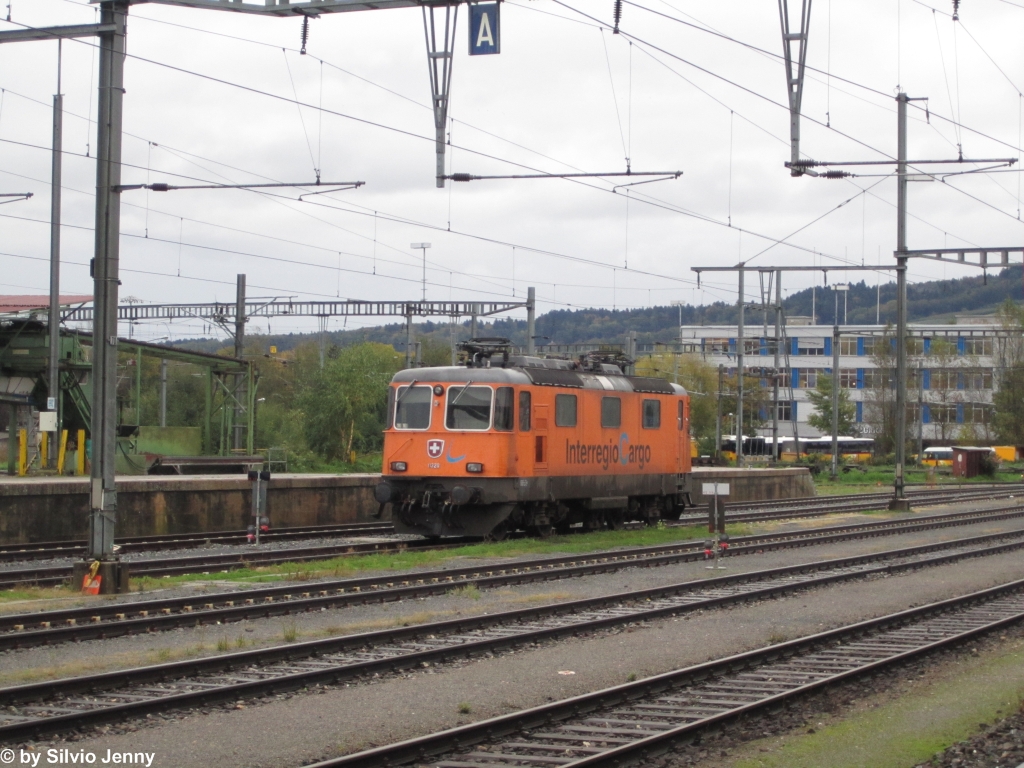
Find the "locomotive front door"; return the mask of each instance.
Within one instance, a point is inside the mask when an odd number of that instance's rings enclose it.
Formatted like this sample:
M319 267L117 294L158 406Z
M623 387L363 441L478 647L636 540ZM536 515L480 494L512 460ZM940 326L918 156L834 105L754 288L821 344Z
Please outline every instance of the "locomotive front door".
M534 404L534 440L533 461L535 474L546 475L548 470L548 448L549 406L545 404Z

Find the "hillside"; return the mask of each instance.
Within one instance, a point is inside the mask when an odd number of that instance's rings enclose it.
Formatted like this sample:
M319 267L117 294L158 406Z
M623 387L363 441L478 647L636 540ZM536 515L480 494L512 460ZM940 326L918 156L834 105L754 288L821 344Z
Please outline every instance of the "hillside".
M636 330L640 342L670 341L678 335L679 307L652 307L626 310L593 309L557 310L538 316L536 333L555 344L594 343L622 343L630 330ZM913 284L908 287L908 316L911 321L952 322L955 314L992 314L1008 299L1018 302L1024 300L1022 266L1012 266L985 279L981 276ZM862 282L851 284L846 300L846 321L851 324L874 324L878 315L882 324L896 322L896 288L893 282L878 287ZM832 324L834 320L835 292L828 287L800 291L783 300L787 314L811 316L813 301L818 324ZM404 324L393 323L376 327L328 333L329 343L341 347L365 341L385 343L404 350L406 334ZM737 313L736 305L719 302L710 305L682 307L683 325L736 323ZM526 321L496 318L493 322L479 324L478 335L506 336L520 345L526 341ZM450 344L451 330L447 322L426 321L414 324L417 340L446 347ZM261 344L285 351L305 342L318 340L317 333L258 336ZM188 339L175 342L176 346L206 352L214 352L226 346L223 341L215 339ZM469 321L456 326L456 337L461 340L468 337ZM754 326L764 318L760 311L747 311L747 320ZM844 296L839 295L840 320L843 319Z

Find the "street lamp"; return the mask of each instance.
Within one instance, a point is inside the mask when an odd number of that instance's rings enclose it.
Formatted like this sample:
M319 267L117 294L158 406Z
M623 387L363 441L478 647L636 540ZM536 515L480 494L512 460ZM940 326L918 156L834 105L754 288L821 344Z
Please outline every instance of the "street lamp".
M848 301L847 297L850 286L848 283L845 284L842 283L833 285L833 290L836 292L835 297L835 324L838 325L838 297L840 292L842 292L844 296L844 320L843 325L848 324Z
M422 251L423 265L422 290L422 300L426 302L426 249L432 247L430 243L420 242L422 243L411 243L410 247L414 249L419 249Z
M671 305L678 308L679 319L678 323L679 327L679 339L681 345L683 338L682 335L682 308L687 304L683 301L677 300L672 300Z

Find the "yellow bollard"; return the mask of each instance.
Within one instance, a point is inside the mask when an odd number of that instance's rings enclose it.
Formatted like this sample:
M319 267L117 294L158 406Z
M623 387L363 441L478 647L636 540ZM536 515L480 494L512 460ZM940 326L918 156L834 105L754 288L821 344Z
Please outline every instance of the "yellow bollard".
M76 474L79 476L85 476L86 447L85 430L78 430L77 437L76 464Z
M18 461L18 475L23 477L27 475L28 463L28 438L26 429L19 430Z
M40 452L40 468L43 469L48 468L49 438L50 433L46 432L40 432L40 444L39 448Z
M61 435L58 453L57 470L59 475L63 475L65 466L68 432L67 430L62 430Z

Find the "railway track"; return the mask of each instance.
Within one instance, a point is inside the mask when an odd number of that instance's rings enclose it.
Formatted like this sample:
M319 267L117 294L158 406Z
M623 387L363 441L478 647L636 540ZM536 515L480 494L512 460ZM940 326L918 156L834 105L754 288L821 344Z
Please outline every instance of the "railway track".
M845 580L887 575L911 569L931 567L966 558L990 556L1024 548L1024 530L1010 534L995 534L828 561L810 563L556 604L198 659L0 689L0 740L16 740L123 719L229 700L234 701L449 660L535 642L753 600L764 599ZM1017 598L1024 614L1024 596Z
M377 553L394 553L408 550L453 548L475 542L475 539L447 539L441 544L422 539L411 540L355 543L350 542L312 547L276 549L270 550L254 548L242 552L206 554L168 558L150 558L130 561L131 576L150 576L155 577L210 572L224 572L257 566L325 560L338 557ZM50 586L63 584L71 578L72 565L61 565L32 568L0 570L0 590L26 584Z
M682 741L739 716L777 706L830 685L901 664L909 660L1024 620L1024 581L1015 581L992 588L668 673L390 745L316 763L306 768L369 768L383 765L428 764L434 768L524 768L620 766L652 759Z
M394 542L345 543L312 547L265 550L254 548L243 552L208 554L171 558L149 558L129 562L132 576L166 576L219 571L223 572L256 566L296 562L307 562L361 554L399 552L411 549L440 549L457 547L477 541L469 538L449 539L440 543L414 539ZM792 504L790 500L763 512L734 511L727 515L727 522L736 523L815 517L830 514L876 510L881 500L890 498L889 494L866 494L849 501L842 497L836 501L814 497L815 503L805 508ZM73 566L67 565L0 570L0 589L9 589L27 584L53 586L65 583L70 579ZM948 492L915 494L915 500L920 507L930 504L1007 497L1024 494L1024 487L1014 486L1010 488L988 489L953 495ZM703 524L704 518L699 515L688 515L671 524L679 526ZM768 502L776 506L780 502Z
M795 517L809 517L848 511L861 511L889 501L891 492L831 497L800 497L792 499L751 502L735 506L729 514L730 521L743 522L777 519L779 514L788 511ZM116 540L122 555L163 550L193 548L209 544L230 545L248 544L246 530L131 537ZM269 542L283 542L322 537L391 535L395 531L390 522L287 527L261 534L261 540ZM85 540L66 540L0 545L0 563L82 557L85 552ZM955 489L953 496L958 500L997 498L1024 493L1024 484L1003 484ZM951 498L950 491L940 492L928 488L907 491L918 505L947 502ZM692 524L702 522L707 505L697 505L676 524Z
M765 509L745 507L732 507L727 510L727 522L734 523L760 522L783 519L796 519L843 513L868 511L886 505L892 498L892 493L876 493L826 497L810 497L803 499L764 503ZM1024 494L1024 485L1014 485L1003 488L990 488L952 493L951 491L919 490L909 495L915 506L922 506L978 500L998 499L1018 496ZM706 521L706 516L696 513L682 516L672 524L685 525L701 524Z
M208 544L235 545L248 543L246 530L207 532L144 536L120 538L116 540L122 554L172 549L191 548ZM364 523L299 526L277 529L261 534L261 541L275 542L334 536L355 536L388 535L394 533L393 525L388 522L375 523ZM64 540L21 544L0 545L0 562L51 559L84 556L86 544L85 540Z
M703 542L688 542L514 562L506 565L478 566L270 587L234 592L121 603L103 603L92 606L21 614L0 615L0 650L151 632L332 609L361 604L428 597L470 585L484 589L592 575L633 567L655 567L704 559ZM1024 505L986 510L738 537L733 538L728 557L757 554L776 549L809 546L1024 517Z

